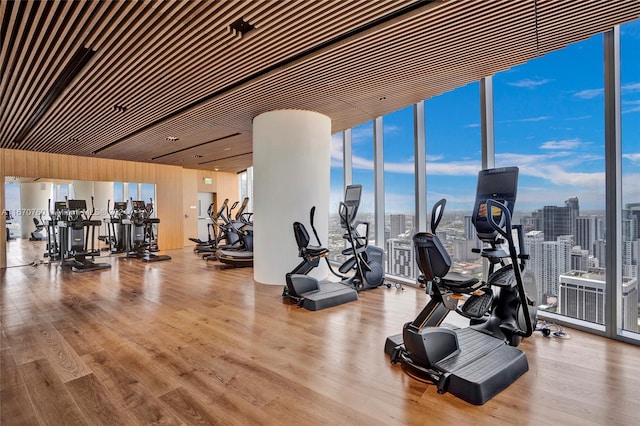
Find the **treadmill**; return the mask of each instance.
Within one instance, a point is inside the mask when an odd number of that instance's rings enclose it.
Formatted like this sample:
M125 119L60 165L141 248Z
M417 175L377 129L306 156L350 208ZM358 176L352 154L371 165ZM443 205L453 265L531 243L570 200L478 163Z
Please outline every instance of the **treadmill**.
M423 274L421 278L431 296L429 303L412 322L406 323L401 334L388 337L385 344L385 353L389 355L392 363L401 363L408 374L436 384L438 393L448 392L472 404L481 405L513 383L528 370L528 363L524 352L515 347L522 338L532 335L535 319L534 282L529 284L529 295L525 289L522 274L527 257L524 253L522 227L510 225L516 195L518 170L515 166L497 169L482 170L479 174L473 220L478 236L486 246L479 252L490 264L487 282L449 271L452 261L435 233L447 202L443 199L434 206L431 222L432 233L420 232L413 237L418 266ZM471 326L460 329L441 326L450 311L455 311L470 320ZM511 229L516 229L521 251L516 250ZM467 301L459 308L458 301L465 297ZM501 248L506 241L508 250Z

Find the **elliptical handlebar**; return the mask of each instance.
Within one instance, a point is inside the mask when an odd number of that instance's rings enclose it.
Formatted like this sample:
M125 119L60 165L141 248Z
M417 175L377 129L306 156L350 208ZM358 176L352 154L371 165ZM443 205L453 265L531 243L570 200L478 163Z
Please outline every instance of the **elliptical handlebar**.
M508 245L510 258L513 266L512 267L516 280L516 284L526 326L525 330L518 329L514 330L515 334L524 337L530 337L534 331L529 312L529 305L522 277L522 273L511 231L512 230L511 215L508 208L502 203L493 199L486 200L487 216L487 220L491 227L497 231L506 241ZM500 210L500 215L501 219L499 224L494 220L493 209L494 207Z

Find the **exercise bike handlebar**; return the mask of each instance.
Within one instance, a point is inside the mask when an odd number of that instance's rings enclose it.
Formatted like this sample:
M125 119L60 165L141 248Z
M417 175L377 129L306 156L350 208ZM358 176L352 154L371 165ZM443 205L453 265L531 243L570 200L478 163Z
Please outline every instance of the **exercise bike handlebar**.
M533 326L529 312L529 307L528 298L525 291L520 266L511 231L512 230L511 215L507 207L502 203L493 199L486 200L487 218L488 223L506 240L508 245L512 266L516 280L516 284L526 326L526 330L515 330L515 334L524 337L528 337L532 335L533 331ZM495 207L501 211L500 218L501 216L500 224L496 223L493 212Z
M431 226L431 233L434 234L436 233L436 230L443 216L446 204L446 200L444 198L435 203L432 209Z

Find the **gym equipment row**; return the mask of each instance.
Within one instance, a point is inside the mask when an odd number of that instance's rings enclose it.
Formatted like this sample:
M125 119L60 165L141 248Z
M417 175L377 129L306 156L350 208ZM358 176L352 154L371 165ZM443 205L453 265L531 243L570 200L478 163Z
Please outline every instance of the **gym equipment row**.
M130 199L130 202L114 202L113 210L110 210L110 199L108 204L109 217L104 219L107 229L107 235L99 238L108 244L110 254L117 254L125 253L127 258L136 258L146 262L152 262L170 260L171 256L154 254L158 251L157 227L160 223L160 219L153 216L153 199L148 204L143 201Z
M202 241L196 238L189 239L197 244L193 250L203 255L204 260L217 260L227 265L235 267L246 267L253 266L253 230L252 213L246 212L249 198L245 197L234 215L234 210L239 206L237 200L231 207L227 206L230 201L226 198L216 213L215 205L212 203L207 210L211 223L208 224L208 241Z

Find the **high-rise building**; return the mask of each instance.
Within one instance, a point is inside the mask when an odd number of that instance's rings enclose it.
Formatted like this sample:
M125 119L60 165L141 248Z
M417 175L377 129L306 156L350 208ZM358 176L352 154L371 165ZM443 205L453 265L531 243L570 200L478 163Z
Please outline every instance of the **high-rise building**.
M472 221L472 216L468 215L464 217L464 238L467 240L475 240L477 237L476 230L474 225Z
M578 246L574 246L571 250L571 270L581 270L585 271L590 269L590 258L588 250L584 250Z
M606 284L603 270L589 271L571 270L559 276L558 313L574 318L599 324L605 324L605 300ZM623 329L638 332L638 301L637 278L629 277L623 277L622 293Z
M532 214L535 224L535 229L543 232L546 241L555 241L560 235L576 235L576 219L579 215L579 205L577 197L572 197L565 201L565 206L561 207L557 206L544 206L543 209L537 211Z
M390 229L389 238L395 238L406 233L406 216L403 214L390 214Z
M597 238L598 240L597 229L597 216L593 215L588 216L578 216L576 219L576 231L574 235L575 239L575 244L580 246L582 249L587 250L590 254L594 254L594 243Z
M565 201L565 206L569 211L569 217L571 230L570 235L576 235L576 219L579 215L579 202L577 197L571 197Z
M388 258L386 273L393 276L414 279L416 278L416 270L417 266L415 262L413 243L412 240L393 238L387 240L387 248Z
M635 239L640 239L640 229L637 225L638 224L640 223L640 203L628 203L625 207L625 212L628 212L628 214L636 219L636 231Z
M544 233L540 231L531 231L525 235L525 249L530 257L527 267L534 273L538 288L537 300L542 304L547 304L550 297L556 297L558 294L558 279L559 275L567 271L571 270L571 236L561 236L555 241L545 241Z
M538 292L536 295L536 299L541 305L544 301L543 295L544 293L543 286L541 281L542 277L543 264L541 259L543 258L542 245L544 242L544 235L542 231L531 231L526 233L524 239L525 250L529 257L529 262L526 263L528 269L529 269L533 272L536 279Z

